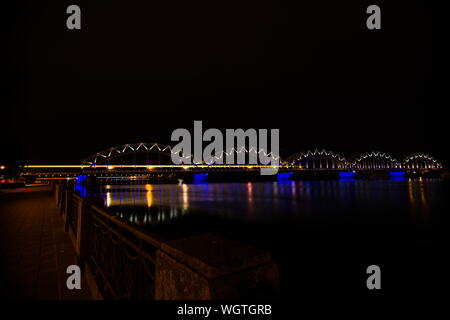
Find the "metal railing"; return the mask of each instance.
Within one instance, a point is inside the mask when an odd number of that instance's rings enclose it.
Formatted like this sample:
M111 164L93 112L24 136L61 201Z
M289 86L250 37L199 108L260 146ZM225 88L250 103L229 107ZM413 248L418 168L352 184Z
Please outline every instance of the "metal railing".
M90 206L86 228L87 232L87 240L86 261L99 288L103 297L111 299L154 299L155 290L156 253L162 242L156 236L152 237L132 227L94 206Z
M80 261L86 264L93 278L102 297L106 299L153 299L155 295L156 252L160 248L163 241L160 237L143 232L131 226L92 203L88 200L81 197L68 188L60 187L56 190L57 198L65 223L65 228L70 234Z

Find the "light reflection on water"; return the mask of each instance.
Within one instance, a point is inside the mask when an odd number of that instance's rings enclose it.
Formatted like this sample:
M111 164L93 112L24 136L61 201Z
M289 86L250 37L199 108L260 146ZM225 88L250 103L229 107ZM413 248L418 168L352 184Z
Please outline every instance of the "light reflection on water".
M130 222L143 226L155 225L176 219L194 212L205 212L209 214L216 214L234 219L256 220L263 221L281 220L286 221L295 220L310 216L348 215L353 212L383 212L396 209L409 211L413 220L422 222L426 221L429 209L437 197L431 197L439 187L440 179L413 179L397 178L389 180L356 180L352 179L338 180L291 181L275 182L219 183L183 184L109 185L101 187L97 195L103 198L106 206L116 215Z

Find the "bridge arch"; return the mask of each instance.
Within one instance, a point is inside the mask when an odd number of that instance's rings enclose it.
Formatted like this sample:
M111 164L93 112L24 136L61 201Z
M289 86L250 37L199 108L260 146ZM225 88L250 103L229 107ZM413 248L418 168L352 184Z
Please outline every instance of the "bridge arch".
M299 167L303 169L316 170L322 170L345 169L348 167L346 159L338 154L332 151L322 150L314 149L316 150L309 150L305 152L299 152L292 155L286 159L285 164L289 166Z
M354 158L354 161L351 162L351 166L353 169L366 170L373 170L394 169L401 168L401 164L393 157L387 153L379 152L371 151L373 152L367 152L359 155Z
M404 158L402 162L402 167L406 169L442 169L442 164L437 160L431 156L427 154L421 153L416 153L418 154L413 154Z
M157 143L146 143L143 142L139 143L126 144L109 148L96 153L82 160L82 164L95 167L96 165L105 164L109 165L112 164L116 165L126 158L132 158L131 162L148 165L165 164L170 164L170 158L173 153L176 153L171 146ZM144 159L137 159L137 155L144 155ZM191 154L185 157L191 157Z

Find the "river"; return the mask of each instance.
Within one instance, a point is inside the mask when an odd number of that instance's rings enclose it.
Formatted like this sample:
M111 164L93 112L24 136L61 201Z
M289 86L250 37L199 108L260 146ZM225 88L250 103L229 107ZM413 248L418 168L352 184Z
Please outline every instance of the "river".
M432 282L415 283L410 281L418 273L438 274L431 266L440 265L443 247L444 222L448 220L449 204L448 196L449 184L447 180L420 178L361 179L261 182L235 183L206 183L182 184L103 185L97 191L96 196L102 198L105 206L111 213L139 227L167 238L178 238L205 232L212 232L268 250L279 264L283 295L287 298L300 287L312 294L324 294L321 288L328 287L332 293L343 286L365 290L365 268L371 264L376 264L389 271L387 276L392 278L392 287L399 290L421 288L426 291Z

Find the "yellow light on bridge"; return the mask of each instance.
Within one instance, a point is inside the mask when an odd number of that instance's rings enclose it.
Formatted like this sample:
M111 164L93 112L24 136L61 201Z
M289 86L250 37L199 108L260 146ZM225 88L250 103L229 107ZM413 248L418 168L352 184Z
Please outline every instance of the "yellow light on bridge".
M189 168L189 166L183 166L184 171L185 170L188 170Z
M0 169L3 170L5 169L5 166L0 166Z
M107 165L107 169L110 170L114 168L114 167L109 165L108 167Z

